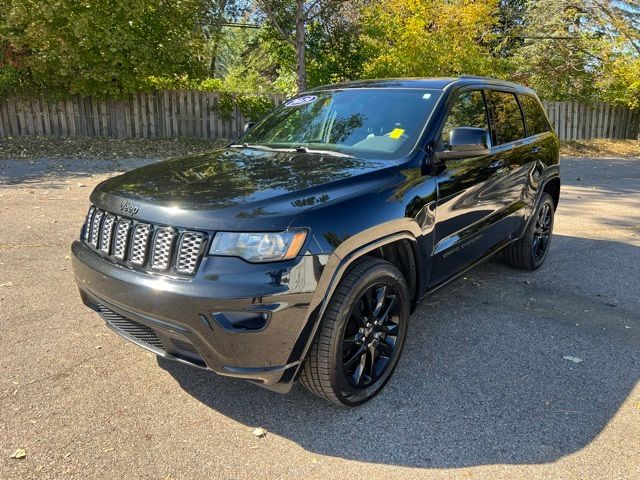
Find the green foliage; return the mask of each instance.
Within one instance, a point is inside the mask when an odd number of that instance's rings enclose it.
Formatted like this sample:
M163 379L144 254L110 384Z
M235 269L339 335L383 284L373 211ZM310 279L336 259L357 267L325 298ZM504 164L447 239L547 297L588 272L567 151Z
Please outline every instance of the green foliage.
M603 95L601 99L621 104L634 109L640 109L640 58L631 59L622 57L612 61L607 67L607 73L600 83L603 88Z
M492 31L496 24L497 1L453 0L382 0L368 4L363 10L363 39L367 59L363 70L364 76L381 77L410 76L448 76L466 74L486 75L495 74L498 70L498 62L490 53L488 45L493 38Z
M0 98L15 94L20 91L21 78L19 70L9 63L8 65L0 66Z
M525 22L523 29L525 40L509 60L513 69L512 76L515 80L532 86L542 98L549 100L609 101L637 108L640 104L640 89L638 78L640 59L637 44L640 39L637 23L640 18L640 7L620 2L602 2L598 0L584 0L578 3L573 0L536 0L528 3L524 14Z
M348 2L340 8L328 11L322 16L309 23L306 38L308 85L313 86L339 82L361 77L365 60L364 44L361 40L362 29L359 21L360 1Z
M640 5L637 0L313 0L304 2L306 74L309 86L370 77L484 75L512 79L535 88L541 97L550 100L604 100L640 109ZM275 91L291 96L297 89L295 26L296 4L294 0L247 1L235 0L0 0L0 96L40 93L50 96L87 95L115 97L142 90L169 89L214 90L222 92L221 113L229 115L236 106L255 119L271 106L262 94ZM252 29L221 27L221 21L257 24L262 28ZM271 7L272 22L259 7Z
M53 0L49 1L5 0L0 5L0 16L4 19L0 26L0 42L11 46L12 58L0 62L3 77L10 64L18 64L24 85L29 86L31 91L104 96L117 96L154 87L150 77L165 77L169 79L195 78L202 77L207 70L199 55L204 43L204 31L193 26L206 23L207 12L201 0L135 0L126 2L105 0Z

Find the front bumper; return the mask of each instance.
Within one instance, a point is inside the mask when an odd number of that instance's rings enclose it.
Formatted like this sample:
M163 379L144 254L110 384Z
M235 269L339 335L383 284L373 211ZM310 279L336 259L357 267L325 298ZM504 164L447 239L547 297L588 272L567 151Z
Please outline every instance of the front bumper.
M272 389L285 392L290 389L301 362L299 345L307 343L309 332L307 325L308 309L322 271L320 259L313 255L301 256L291 261L268 264L252 264L236 258L205 257L194 277L186 279L155 275L130 269L101 256L77 240L72 246L73 267L83 302L100 314L110 327L123 337L161 356L211 370L219 374L247 379ZM238 319L250 319L246 322L234 323Z

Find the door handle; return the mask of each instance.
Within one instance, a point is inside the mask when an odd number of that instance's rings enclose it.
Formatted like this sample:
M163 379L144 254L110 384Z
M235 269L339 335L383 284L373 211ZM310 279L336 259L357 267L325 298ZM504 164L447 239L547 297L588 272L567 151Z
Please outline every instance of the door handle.
M531 148L531 153L536 154L540 152L541 148L542 147L536 146L535 146Z

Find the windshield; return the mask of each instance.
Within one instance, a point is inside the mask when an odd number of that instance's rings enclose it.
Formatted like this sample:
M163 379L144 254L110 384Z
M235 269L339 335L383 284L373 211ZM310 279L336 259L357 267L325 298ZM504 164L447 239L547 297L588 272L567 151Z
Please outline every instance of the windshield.
M273 148L291 148L335 152L357 156L381 158L399 158L409 153L416 144L426 122L441 94L438 90L392 88L376 89L358 88L340 90L312 92L288 101L282 104L236 141L236 145Z

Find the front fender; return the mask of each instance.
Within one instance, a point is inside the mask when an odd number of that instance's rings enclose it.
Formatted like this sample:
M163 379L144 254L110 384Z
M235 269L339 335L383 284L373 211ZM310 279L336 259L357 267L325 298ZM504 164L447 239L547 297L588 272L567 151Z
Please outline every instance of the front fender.
M388 244L401 240L409 241L413 249L417 273L415 293L418 299L424 294L429 274L428 259L433 249L433 228L435 221L435 183L432 177L422 175L419 169L401 170L397 181L383 186L374 191L363 192L348 199L308 211L294 220L290 227L308 227L315 238L317 247L326 259L316 290L309 305L304 329L289 358L298 361L305 359L318 331L322 317L333 294L349 267L358 259Z
M317 285L316 291L312 298L307 311L307 317L304 329L291 353L288 363L300 362L296 377L299 375L303 364L302 360L306 358L318 331L323 316L335 290L351 265L360 258L385 245L400 240L409 240L412 244L417 263L422 263L415 228L404 230L381 237L373 237L374 232L362 232L362 238L359 234L349 239L352 245L361 240L366 242L348 252L349 245L338 249L329 256ZM410 222L405 225L409 227Z

